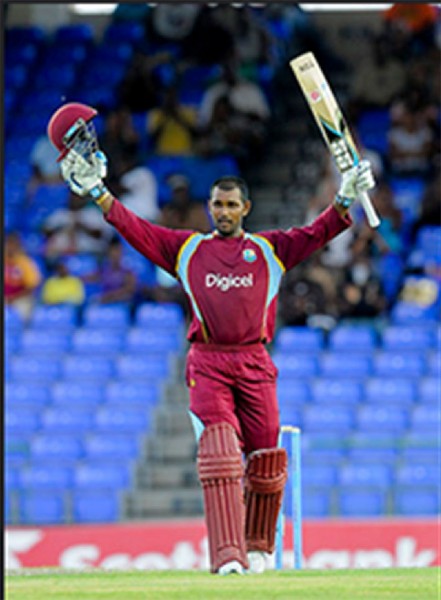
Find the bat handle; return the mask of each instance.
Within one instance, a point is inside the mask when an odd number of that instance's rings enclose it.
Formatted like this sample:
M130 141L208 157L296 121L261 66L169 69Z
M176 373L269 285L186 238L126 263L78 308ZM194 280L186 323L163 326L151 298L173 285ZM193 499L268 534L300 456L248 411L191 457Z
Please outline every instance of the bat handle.
M360 202L365 212L369 225L373 228L377 228L380 224L380 220L378 216L367 192L363 192L359 197Z

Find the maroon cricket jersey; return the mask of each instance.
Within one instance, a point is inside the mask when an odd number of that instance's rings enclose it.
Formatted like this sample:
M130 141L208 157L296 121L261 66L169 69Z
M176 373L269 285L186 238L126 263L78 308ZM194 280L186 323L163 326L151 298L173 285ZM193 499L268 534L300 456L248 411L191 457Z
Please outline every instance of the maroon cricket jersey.
M342 218L331 205L309 226L291 228L287 230L272 230L254 234L244 232L240 237L224 238L216 232L204 234L186 230L174 230L153 224L137 216L115 200L106 218L132 246L154 263L161 267L179 280L190 301L192 318L187 337L191 341L228 345L245 345L261 341L265 343L272 340L275 328L277 298L281 279L285 271L292 268L324 245L351 224L350 217Z

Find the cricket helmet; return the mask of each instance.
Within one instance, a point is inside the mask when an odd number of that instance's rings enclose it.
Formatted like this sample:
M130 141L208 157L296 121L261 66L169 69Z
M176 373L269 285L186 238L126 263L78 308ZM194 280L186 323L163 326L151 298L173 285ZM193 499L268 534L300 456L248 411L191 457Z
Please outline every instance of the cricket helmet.
M88 123L99 113L95 109L84 104L72 102L65 104L55 111L48 124L47 133L50 140L55 147L60 153L57 162L64 158L72 146L72 141L76 138L78 133L86 128Z

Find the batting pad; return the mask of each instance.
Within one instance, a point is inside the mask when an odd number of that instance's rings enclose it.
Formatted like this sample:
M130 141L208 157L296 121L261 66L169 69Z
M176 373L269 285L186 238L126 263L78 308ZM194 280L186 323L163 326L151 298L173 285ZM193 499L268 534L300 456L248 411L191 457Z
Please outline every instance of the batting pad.
M248 564L245 542L245 509L243 500L242 481L244 471L241 452L236 433L233 427L225 422L213 425L207 426L202 433L199 443L197 463L199 477L203 489L205 513L209 544L210 564L211 572L215 573L225 563L236 560L247 570Z
M247 551L262 551L270 553L274 552L276 527L278 514L281 507L283 491L287 480L287 454L285 449L280 448L257 450L249 455L246 468L245 481L246 521L245 527Z

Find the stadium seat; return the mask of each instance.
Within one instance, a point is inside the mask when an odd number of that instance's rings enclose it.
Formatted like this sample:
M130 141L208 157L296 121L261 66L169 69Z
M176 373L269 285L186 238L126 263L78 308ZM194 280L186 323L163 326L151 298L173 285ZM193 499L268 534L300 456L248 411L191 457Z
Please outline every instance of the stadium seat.
M370 354L350 353L342 357L341 351L333 353L323 353L320 359L320 371L322 376L329 377L360 378L370 376L372 369L372 360Z
M30 454L32 459L43 461L47 460L72 461L79 459L83 456L83 444L79 438L72 435L59 435L55 432L36 435L30 442Z
M113 360L106 357L97 356L93 357L72 354L63 360L62 369L62 374L64 378L76 381L76 382L83 381L107 382L114 374L114 367Z
M374 374L381 377L420 377L425 373L426 367L424 357L419 353L384 351L380 351L374 356L373 360Z
M85 452L88 459L105 459L109 460L114 459L135 459L139 456L140 450L140 436L135 436L131 433L125 435L117 434L109 436L107 433L101 434L95 433L86 437L84 443Z
M352 429L354 422L354 410L350 407L342 405L332 404L328 406L324 405L310 405L305 407L303 411L303 427L306 432L316 432L320 431L324 432L345 433Z
M441 412L438 405L434 404L425 404L416 406L411 413L410 424L412 431L419 431L429 433L441 432Z
M280 352L275 352L272 358L279 371L280 379L287 378L296 378L303 379L316 376L318 373L318 359L314 356L300 353L296 354L288 354Z
M353 351L359 352L370 351L376 347L377 343L377 335L374 329L368 326L357 326L339 325L329 333L328 345L329 349L333 351L339 350L349 354ZM344 358L347 358L346 353Z
M326 486L331 487L336 484L338 470L335 465L321 464L323 465L310 465L302 470L302 485L309 486Z
M53 34L53 40L56 45L73 44L80 42L92 43L94 36L94 32L93 27L89 24L82 23L78 24L60 25Z
M94 410L89 408L76 407L71 405L67 407L58 406L46 409L41 415L42 423L46 433L52 432L59 434L73 434L78 435L91 429L94 423Z
M46 356L49 354L53 354L57 355L65 353L70 350L71 344L71 337L68 332L59 331L44 331L40 328L35 329L28 329L23 332L21 339L21 351L24 353L41 353L42 356Z
M105 389L101 383L87 382L87 384L81 383L77 383L73 380L60 380L51 386L51 395L54 407L63 405L80 406L95 406L105 401Z
M71 305L48 306L42 305L36 306L32 315L30 325L35 328L39 327L46 330L51 329L62 330L71 330L76 326L78 317L78 308Z
M117 331L84 327L76 330L73 335L72 342L72 347L73 351L79 354L95 354L98 356L105 356L109 357L118 353L123 349L125 333Z
M404 464L438 464L440 455L439 453L439 449L433 448L413 448L403 448L400 454L400 458Z
M9 306L5 306L4 313L4 325L6 330L11 333L16 333L22 331L24 325L23 320L19 312L13 307Z
M19 495L19 514L20 524L37 525L54 524L58 524L66 522L67 513L65 492L57 490L46 491L26 490Z
M40 407L30 408L30 406L23 407L7 406L5 413L5 422L7 435L15 436L22 436L36 432L41 426Z
M313 329L308 327L294 327L287 326L280 328L276 337L274 347L281 352L311 352L320 351L324 346L324 335L322 331L317 329Z
M277 386L277 394L280 405L290 404L301 405L311 400L311 394L310 387L308 383L294 379L279 379Z
M67 267L71 274L80 277L85 277L89 275L95 274L98 270L98 260L95 255L89 254L74 254L69 256L65 257L65 263Z
M439 452L441 449L441 443L438 432L430 429L426 432L424 428L419 428L408 431L402 438L402 445L403 449L424 450L430 450Z
M350 379L347 380L343 379L338 380L322 378L311 383L311 393L313 401L319 403L328 403L346 404L350 405L360 403L363 399L363 385L358 381Z
M396 484L415 486L430 485L435 486L440 484L440 470L438 464L408 462L398 467L396 471Z
M416 399L416 386L415 381L396 377L392 378L381 377L372 377L365 382L365 400L370 403L383 403L387 405L393 404L397 405L401 404L406 405L413 403Z
M16 431L6 429L5 434L5 454L8 465L20 465L25 463L29 459L30 441L33 431L30 432L25 430L23 431L18 430Z
M114 461L109 462L103 461L90 461L77 465L74 474L74 485L77 490L80 488L99 488L122 489L130 486L132 481L131 464L125 460L118 463Z
M72 493L72 517L74 522L79 523L106 523L119 521L121 517L121 501L120 492L117 490L97 488L99 489L83 489L80 491Z
M359 517L380 516L385 514L387 510L387 491L382 489L365 489L358 486L353 487L338 488L337 499L338 511L341 516L348 517Z
M368 463L364 462L360 464L349 464L343 465L340 469L338 477L339 485L342 486L366 486L386 489L392 484L392 470L388 465L375 463Z
M125 354L119 357L115 361L115 367L117 376L123 380L146 379L151 380L164 378L168 376L170 371L170 366L167 356L154 354L146 355L141 355L137 354Z
M28 385L24 383L16 382L12 382L5 385L5 398L7 406L16 407L27 405L35 407L42 407L49 404L51 400L50 386L43 384L36 384Z
M155 352L160 353L175 352L179 350L182 345L182 337L179 331L162 331L158 329L151 330L139 327L132 327L128 333L125 344L125 350L132 352Z
M140 42L143 38L145 34L143 26L137 22L119 22L117 23L112 23L107 26L104 32L103 42L110 44L122 42L133 44Z
M353 448L348 450L347 457L348 461L352 464L362 465L365 464L380 464L392 467L397 463L398 457L398 450L391 448Z
M156 404L160 396L160 391L158 385L155 380L148 382L144 380L140 382L123 381L115 380L107 385L105 389L105 398L108 403L126 405L139 405L150 406Z
M290 423L294 426L302 427L302 416L301 407L294 405L290 403L286 403L281 405L280 406L280 417L281 421Z
M356 421L357 428L361 431L370 431L374 433L395 432L402 432L407 428L409 421L408 410L401 407L387 406L366 405L360 407Z
M427 349L435 345L435 333L433 329L424 327L397 326L390 326L385 329L382 336L382 347L386 350L393 350L399 352L406 350L412 350L417 351Z
M118 433L124 433L133 432L133 434L147 432L150 425L150 413L148 408L111 406L103 406L97 410L95 417L95 431L101 433L106 431L113 434Z
M18 356L13 356L10 362L10 370L12 381L19 382L26 381L36 383L50 382L56 380L61 374L61 359L53 357L49 358L34 355Z
M120 305L93 305L86 307L83 316L83 322L85 327L89 327L104 328L110 330L117 330L119 331L127 329L130 323L130 316L128 306L122 304Z
M441 397L441 383L438 377L431 376L420 378L418 385L418 401L425 403L432 403L439 402Z
M430 352L426 359L427 369L427 375L435 377L439 379L441 378L441 355L439 351L434 351Z
M135 323L138 327L158 328L162 331L166 330L170 330L174 331L184 323L184 315L181 306L171 303L157 304L159 303L144 303L139 306L136 312Z
M59 465L51 463L50 465L45 462L35 463L22 467L19 474L20 484L23 489L44 489L59 490L71 488L73 481L73 468Z
M396 514L406 516L420 516L437 515L439 514L441 499L439 485L423 489L417 489L413 486L409 488L396 488L394 495L394 510Z
M331 490L327 487L319 488L315 486L311 487L306 485L302 487L302 513L305 518L317 518L330 516L331 512ZM289 501L287 507L287 512L288 516L292 516L292 511Z

